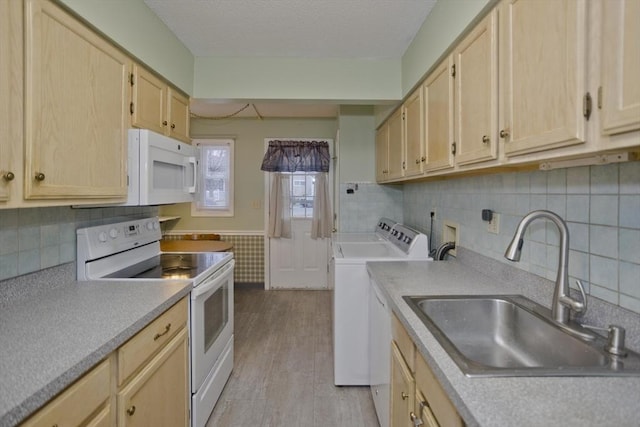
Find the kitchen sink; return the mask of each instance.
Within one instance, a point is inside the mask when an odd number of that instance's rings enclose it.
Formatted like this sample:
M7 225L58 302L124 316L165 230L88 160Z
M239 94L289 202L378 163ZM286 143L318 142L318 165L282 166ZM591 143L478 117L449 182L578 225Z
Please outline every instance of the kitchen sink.
M615 356L604 351L607 342L605 338L585 330L582 335L592 339L586 340L569 334L546 316L548 309L520 295L484 296L404 296L405 300L460 368L466 376L640 376L640 355L631 351L624 357Z

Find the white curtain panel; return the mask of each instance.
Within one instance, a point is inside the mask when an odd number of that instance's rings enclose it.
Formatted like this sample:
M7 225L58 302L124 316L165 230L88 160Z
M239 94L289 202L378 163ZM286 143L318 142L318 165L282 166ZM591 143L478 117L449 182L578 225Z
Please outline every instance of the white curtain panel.
M273 173L269 204L269 220L268 237L275 238L291 238L290 200L290 176L280 173Z
M313 209L311 236L312 239L327 238L331 236L332 228L332 214L328 184L328 173L321 172L315 175L315 199Z

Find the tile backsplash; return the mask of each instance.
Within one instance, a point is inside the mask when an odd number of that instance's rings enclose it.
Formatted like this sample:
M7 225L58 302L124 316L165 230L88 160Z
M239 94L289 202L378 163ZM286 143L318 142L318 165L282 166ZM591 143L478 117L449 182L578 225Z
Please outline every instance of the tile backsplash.
M434 247L442 242L443 220L458 223L459 245L505 263L504 251L512 238L518 223L527 212L540 209L552 210L566 220L570 233L569 275L573 287L574 279L581 279L591 295L640 314L640 161L621 164L571 168L548 171L520 172L461 178L435 182L405 184L403 193L404 223L430 233L430 211L437 211L433 232ZM535 220L528 228L520 262L511 265L554 281L557 270L559 246L559 234L556 226L547 221ZM481 209L490 209L500 215L498 235L487 232L487 223L481 220Z
M43 269L75 261L76 255L76 229L83 227L115 222L128 219L158 215L158 207L119 207L74 209L68 206L58 207L14 209L0 209L0 280L6 279Z
M339 232L352 233L373 232L379 218L384 216L399 222L403 222L403 190L401 185L389 185L385 186L372 183L339 183L339 205L340 213L337 226ZM353 193L347 193L347 189L354 189Z

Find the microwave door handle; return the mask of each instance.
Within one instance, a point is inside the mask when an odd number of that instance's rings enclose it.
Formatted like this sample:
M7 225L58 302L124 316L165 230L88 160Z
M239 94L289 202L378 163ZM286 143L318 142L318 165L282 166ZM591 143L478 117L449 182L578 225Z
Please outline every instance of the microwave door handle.
M197 161L196 157L189 157L187 162L193 165L192 171L193 169L193 186L188 187L187 190L189 193L194 194L196 193L197 179L197 171L196 164L197 166Z

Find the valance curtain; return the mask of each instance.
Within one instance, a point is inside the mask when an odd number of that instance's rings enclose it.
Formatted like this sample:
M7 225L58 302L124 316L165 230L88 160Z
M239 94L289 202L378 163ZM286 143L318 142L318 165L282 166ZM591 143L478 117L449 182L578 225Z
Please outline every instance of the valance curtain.
M271 172L328 172L330 163L329 145L327 141L305 141L271 140L269 144L263 160L261 170Z
M332 215L327 178L331 159L329 151L329 145L327 141L270 140L262 163L261 170L274 173L272 183L269 207L269 223L268 236L276 238L291 238L290 211L291 202L290 191L290 176L285 173L300 172L316 172L311 236L313 239L330 237L332 227L331 223Z

